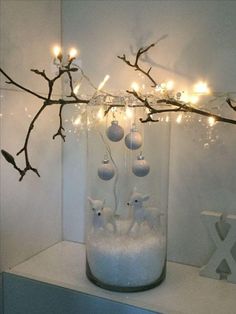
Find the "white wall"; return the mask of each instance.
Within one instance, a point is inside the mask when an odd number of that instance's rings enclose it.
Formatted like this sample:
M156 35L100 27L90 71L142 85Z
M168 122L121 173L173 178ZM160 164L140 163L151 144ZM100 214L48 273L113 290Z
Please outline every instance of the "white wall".
M54 143L51 139L58 127L57 114L57 108L48 108L49 113L42 116L32 133L29 152L32 163L39 170L41 175L40 179L32 173L27 174L22 182L18 182L19 175L2 157L0 158L1 166L0 178L1 182L0 241L2 270L11 267L61 240L61 142L57 139ZM46 93L46 84L29 70L35 68L50 70L51 55L50 50L54 43L60 42L61 18L61 12L60 1L14 1L0 1L0 66L16 81L38 92ZM4 84L5 79L1 76L0 98L1 148L14 154L22 147L30 120L41 104L39 100L21 91L13 86ZM18 161L23 168L23 158L19 156ZM60 85L55 92L60 94Z
M178 89L189 87L200 78L208 80L213 90L226 91L236 90L236 65L235 61L236 41L236 2L232 1L63 1L63 34L64 48L74 45L80 48L83 68L91 79L98 84L107 72L112 76L106 87L112 89L126 89L137 76L115 57L123 53L130 54L130 45L135 49L152 42L164 34L169 34L151 54L153 69L160 81L167 79L176 79ZM200 210L207 209L235 213L235 188L236 176L234 171L236 147L234 132L235 126L223 125L214 126L214 132L219 135L219 139L207 149L204 145L207 130L195 121L191 126L172 124L171 145L169 211L169 259L193 265L202 265L206 260L213 246L200 220ZM85 165L85 143L75 144L72 138L64 148L64 235L65 239L83 241L83 214L84 200L80 191L84 189L83 180Z

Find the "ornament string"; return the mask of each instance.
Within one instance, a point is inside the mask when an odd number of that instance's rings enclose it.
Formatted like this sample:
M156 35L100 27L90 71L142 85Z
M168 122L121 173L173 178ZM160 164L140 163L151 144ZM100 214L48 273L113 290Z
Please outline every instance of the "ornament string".
M119 176L118 167L112 155L111 149L109 145L106 141L102 133L98 130L99 136L100 134L101 139L105 146L110 159L113 164L115 168L115 177L113 187L113 192L115 204L115 208L114 212L116 213L118 208L118 204L117 189L117 185Z

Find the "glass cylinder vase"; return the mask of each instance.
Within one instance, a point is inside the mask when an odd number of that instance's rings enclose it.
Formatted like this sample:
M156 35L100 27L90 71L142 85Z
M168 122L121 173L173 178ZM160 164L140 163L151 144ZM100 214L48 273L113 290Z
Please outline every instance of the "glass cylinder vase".
M112 107L103 119L103 113L107 108L90 106L88 110L88 163L87 198L86 245L86 273L88 278L97 285L103 288L116 291L140 291L152 288L159 284L164 280L166 273L167 212L168 198L168 177L169 159L170 127L166 120L155 123L142 123L139 118L145 118L146 112L144 108L134 107ZM92 126L91 121L96 121Z

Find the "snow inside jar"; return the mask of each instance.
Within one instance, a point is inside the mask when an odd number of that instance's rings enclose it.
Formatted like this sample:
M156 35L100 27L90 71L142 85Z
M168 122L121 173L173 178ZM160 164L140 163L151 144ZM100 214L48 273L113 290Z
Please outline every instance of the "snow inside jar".
M164 280L166 273L166 246L168 179L169 142L169 125L163 123L150 125L139 121L143 111L136 108L133 113L132 118L125 117L125 110L121 109L108 115L101 121L95 123L88 133L88 163L86 225L86 273L89 280L101 287L109 290L125 292L140 291L155 287ZM127 148L127 136L134 127L139 136L139 140L141 153L137 156L137 150ZM124 131L124 137L118 141L110 140L108 131L114 119ZM97 174L105 155L115 173L106 180ZM119 137L119 134L113 134L113 138ZM144 159L142 153L145 154L145 166ZM137 161L143 165L136 165ZM90 108L91 111L96 109Z

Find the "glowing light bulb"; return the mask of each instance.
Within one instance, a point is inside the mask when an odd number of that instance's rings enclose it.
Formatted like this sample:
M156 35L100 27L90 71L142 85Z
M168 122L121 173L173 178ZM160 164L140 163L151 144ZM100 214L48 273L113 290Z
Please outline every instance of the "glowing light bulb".
M75 95L77 95L81 85L80 81L76 86L75 86L73 91Z
M210 93L210 91L208 86L206 82L200 81L199 82L195 84L193 88L195 93L202 94L202 95L206 94L205 95Z
M53 53L55 58L57 59L61 53L61 48L58 46L54 46L53 49Z
M134 114L133 110L129 107L126 107L125 113L127 118L130 119L132 119L134 115Z
M215 125L216 121L217 120L213 117L209 117L208 119L208 123L210 127L213 127Z
M173 90L174 86L174 82L171 80L169 81L167 81L166 86L166 88L168 91Z
M103 80L99 85L97 90L99 91L104 87L106 83L110 78L110 76L108 75L106 75Z
M77 126L81 124L81 115L78 115L76 119L73 121L73 125L76 126Z
M140 87L139 88L139 84L136 82L132 82L131 87L131 89L135 91L136 92L138 92Z
M179 125L182 121L182 114L179 114L177 118L176 117L176 121Z
M97 113L97 119L101 121L103 120L104 116L104 110L102 106Z
M69 52L69 58L70 60L75 58L76 57L78 52L75 48L71 48Z

